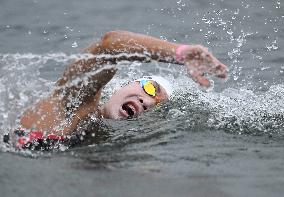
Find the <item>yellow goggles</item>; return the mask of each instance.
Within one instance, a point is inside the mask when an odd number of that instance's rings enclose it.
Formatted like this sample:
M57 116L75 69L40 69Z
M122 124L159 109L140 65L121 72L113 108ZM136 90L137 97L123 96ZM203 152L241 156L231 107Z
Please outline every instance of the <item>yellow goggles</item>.
M143 89L148 95L153 96L155 97L156 95L156 88L151 81L143 80L142 81L141 79L140 84Z
M150 96L155 98L156 102L156 103L160 103L160 99L158 95L157 96L158 91L156 86L150 81L146 80L142 80L140 81L139 81L141 86L145 92L146 93Z

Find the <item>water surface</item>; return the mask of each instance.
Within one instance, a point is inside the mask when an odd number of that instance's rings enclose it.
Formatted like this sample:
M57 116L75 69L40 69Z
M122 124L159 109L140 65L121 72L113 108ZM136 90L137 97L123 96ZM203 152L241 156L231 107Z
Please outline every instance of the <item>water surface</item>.
M40 193L44 196L222 196L282 196L284 180L284 133L283 124L284 98L283 30L284 11L280 0L266 1L258 0L232 1L206 1L202 0L180 1L145 0L141 1L74 1L14 0L16 1L0 1L0 131L2 135L17 126L18 118L25 108L50 92L56 80L71 61L80 56L80 50L101 37L107 31L121 29L147 34L174 42L203 44L229 67L229 78L225 83L214 79L214 88L208 92L204 92L184 74L182 66L164 64L153 62L149 64L129 63L120 64L118 74L104 90L103 101L107 98L114 89L137 77L150 74L159 74L168 77L176 86L176 93L171 101L136 119L120 121L105 120L101 124L101 129L92 131L94 135L88 138L85 144L66 150L58 150L50 152L15 151L1 143L0 182L0 189L4 196L36 196Z

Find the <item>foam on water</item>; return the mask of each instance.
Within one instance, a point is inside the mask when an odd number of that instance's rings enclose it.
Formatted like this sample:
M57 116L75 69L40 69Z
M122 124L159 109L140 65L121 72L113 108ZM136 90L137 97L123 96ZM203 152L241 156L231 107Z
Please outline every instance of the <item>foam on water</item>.
M178 117L183 116L185 121L191 119L192 114L204 113L203 122L198 126L204 126L207 128L212 128L226 131L231 133L240 134L260 135L267 134L273 135L279 134L283 137L284 133L283 129L284 127L284 85L273 85L267 92L257 93L253 92L244 88L239 89L239 90L231 88L226 89L220 93L212 92L208 92L206 93L197 89L190 89L186 88L181 92L189 92L181 95L183 96L180 98L174 98L175 102L180 102L189 103L179 107L177 111ZM192 120L193 122L199 120Z
M274 136L279 135L283 136L284 86L280 84L268 85L268 81L260 77L256 83L253 78L268 71L283 73L283 67L273 67L273 60L264 60L269 55L280 50L281 26L279 25L283 20L283 16L278 13L281 7L279 0L269 3L258 1L245 1L228 8L221 6L222 2L212 2L203 10L195 11L193 4L198 2L187 2L180 0L175 5L168 8L155 8L154 12L160 12L175 19L177 23L182 24L179 34L183 31L198 35L210 46L219 48L226 47L226 53L219 56L229 62L229 78L231 85L238 88L227 88L217 91L218 87L203 92L192 80L185 76L185 69L181 67L153 62L150 68L139 62L121 62L118 66L119 70L116 76L105 88L102 101L107 100L114 90L143 75L160 74L169 78L176 87L176 93L171 101L150 112L155 118L150 120L146 115L135 121L120 121L111 124L114 130L120 131L113 136L113 140L127 139L123 134L132 136L134 131L139 130L139 136L134 137L135 139L143 136L141 130L146 129L145 136L157 135L156 129L163 133L159 127L182 131L190 130L215 129L237 134L261 135L266 134ZM1 134L18 126L18 119L24 109L39 99L48 95L54 86L55 81L42 75L42 70L50 67L49 72L54 76L54 64L60 64L61 72L67 64L76 59L100 58L102 56L95 56L88 54L68 54L60 52L56 53L36 54L31 53L21 54L0 54L0 130ZM266 26L271 30L268 35L261 34L262 26ZM184 34L186 41L191 43L191 35ZM252 18L258 16L262 19L256 21L257 25L252 22ZM267 87L264 92L259 92L260 88L256 84ZM76 48L79 44L74 40L71 47ZM254 12L249 16L250 7L255 7ZM155 26L150 24L147 33ZM160 35L161 39L167 40L166 36ZM144 127L145 122L152 126ZM130 56L125 53L119 56ZM272 10L276 12L271 17ZM87 74L86 78L76 80L87 80ZM124 125L122 131L120 125ZM248 61L251 65L246 65Z
M151 120L147 116L142 116L142 124L139 119L133 126L133 121L119 121L116 124L112 123L112 129L116 128L115 124L119 125L120 131L114 135L112 141L120 141L121 134L125 140L126 138L133 139L133 132L140 124L139 136L134 137L134 141L143 137L141 133L141 128L149 132L144 133L144 137L149 138L154 135L161 134L164 128L182 131L199 130L212 128L238 134L243 134L262 135L268 133L271 135L278 134L283 135L284 89L284 85L276 85L271 87L268 92L260 93L255 93L244 88L239 90L231 88L226 89L219 93L214 91L203 91L190 79L184 75L180 69L173 69L173 66L163 67L154 62L156 68L156 72L168 76L176 88L176 93L169 103L163 105L151 112ZM4 54L0 55L1 70L0 87L0 114L1 120L0 124L1 135L17 127L19 117L24 110L38 99L46 96L52 89L54 85L53 81L40 77L40 69L44 67L49 61L58 62L65 64L75 59L91 58L91 56L78 54L68 55L61 53L43 55L33 54ZM132 81L135 77L144 75L147 70L141 68L143 64L135 62L131 64L124 62L119 65L120 73L106 86L103 98L105 100L110 96L113 90L124 84L128 81ZM147 127L143 126L145 122L149 123ZM121 130L121 124L125 126Z

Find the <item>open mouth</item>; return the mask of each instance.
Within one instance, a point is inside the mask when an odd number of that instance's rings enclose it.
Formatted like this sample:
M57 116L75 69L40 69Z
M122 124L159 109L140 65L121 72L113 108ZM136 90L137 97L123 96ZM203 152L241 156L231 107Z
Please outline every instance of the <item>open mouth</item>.
M136 115L137 112L134 106L135 105L133 105L130 103L126 103L122 105L122 108L127 114L128 115L127 118L131 118L135 115Z

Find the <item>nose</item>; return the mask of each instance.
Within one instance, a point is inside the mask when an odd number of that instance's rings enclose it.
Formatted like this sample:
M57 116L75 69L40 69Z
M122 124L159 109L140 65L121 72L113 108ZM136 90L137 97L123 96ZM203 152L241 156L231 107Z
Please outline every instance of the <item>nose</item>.
M144 110L145 111L149 109L150 108L154 107L155 105L155 100L151 98L147 99L149 98L139 98L139 102L141 103Z
M139 101L142 105L144 111L148 110L147 109L147 107L146 107L142 98L140 98Z

